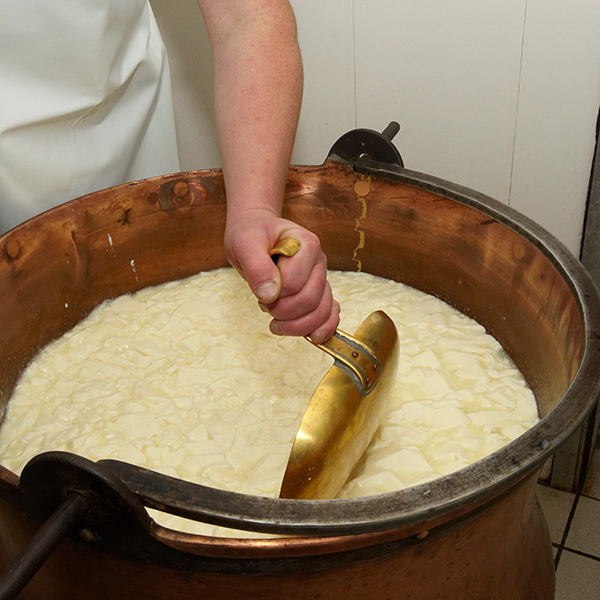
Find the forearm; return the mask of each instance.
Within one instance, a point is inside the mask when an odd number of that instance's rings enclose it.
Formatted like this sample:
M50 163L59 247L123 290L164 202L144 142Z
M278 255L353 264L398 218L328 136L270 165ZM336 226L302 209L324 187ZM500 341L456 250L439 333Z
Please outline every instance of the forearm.
M280 218L289 165L299 116L302 92L302 64L297 40L295 19L288 0L198 0L208 31L215 63L215 110L227 199L227 223L224 241L225 252L230 262L246 280L261 304L274 318L270 326L273 333L285 335L310 335L318 343L332 336L339 320L339 305L334 301L326 276L326 259L317 236L293 222ZM281 259L276 267L268 253L284 237L293 237L301 243L301 249L294 258Z
M253 0L198 0L208 27L215 66L215 111L228 203L228 219L233 220L247 210L268 210L279 216L296 131L302 96L302 64L296 37L295 21L291 8L286 0L257 1Z

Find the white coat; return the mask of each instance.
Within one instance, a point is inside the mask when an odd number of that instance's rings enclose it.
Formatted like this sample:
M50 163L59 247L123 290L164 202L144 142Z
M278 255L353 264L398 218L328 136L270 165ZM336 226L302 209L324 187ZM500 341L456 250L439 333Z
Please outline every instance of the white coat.
M0 233L55 205L89 192L125 182L179 170L168 65L165 50L148 0L0 0Z

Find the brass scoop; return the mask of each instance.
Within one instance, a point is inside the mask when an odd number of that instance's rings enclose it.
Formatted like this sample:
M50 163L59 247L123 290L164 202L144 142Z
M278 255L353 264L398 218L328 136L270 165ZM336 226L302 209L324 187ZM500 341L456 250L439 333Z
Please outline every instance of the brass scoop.
M280 498L314 499L327 499L335 497L364 453L377 429L387 405L397 366L399 349L398 336L394 322L382 311L375 311L361 324L353 337L337 329L331 339L323 344L314 344L309 337L305 338L334 358L334 364L326 374L315 391L306 410L295 438L280 492ZM279 242L270 255L293 256L300 248L299 242L288 238Z

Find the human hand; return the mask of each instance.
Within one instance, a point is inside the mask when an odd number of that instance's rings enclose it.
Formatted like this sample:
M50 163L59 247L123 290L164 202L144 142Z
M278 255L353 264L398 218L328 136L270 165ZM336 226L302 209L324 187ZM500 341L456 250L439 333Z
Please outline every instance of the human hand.
M263 209L251 209L228 219L224 241L227 258L245 280L259 301L260 306L273 317L270 328L275 335L310 336L315 343L322 343L331 337L339 322L339 305L333 298L330 286L326 279L327 261L317 236L294 222L279 217L273 212ZM268 253L280 240L289 237L300 241L300 249L294 257L280 257L276 267Z

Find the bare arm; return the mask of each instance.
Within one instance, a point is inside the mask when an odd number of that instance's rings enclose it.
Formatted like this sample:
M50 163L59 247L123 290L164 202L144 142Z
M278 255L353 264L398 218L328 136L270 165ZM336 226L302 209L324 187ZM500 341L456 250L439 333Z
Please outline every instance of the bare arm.
M331 335L339 321L339 307L333 299L326 278L326 260L316 236L294 223L280 218L284 191L300 109L302 93L302 64L296 36L295 18L288 0L198 0L208 31L215 62L215 111L228 203L225 247L229 260L245 278L253 291L274 318L271 328L274 333L293 335L312 334L314 341L323 341ZM296 237L303 246L295 258L281 260L277 269L268 256L268 250L284 237Z

